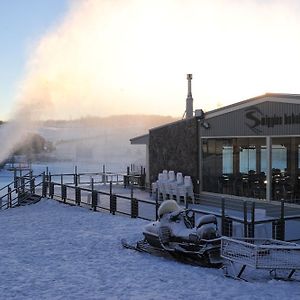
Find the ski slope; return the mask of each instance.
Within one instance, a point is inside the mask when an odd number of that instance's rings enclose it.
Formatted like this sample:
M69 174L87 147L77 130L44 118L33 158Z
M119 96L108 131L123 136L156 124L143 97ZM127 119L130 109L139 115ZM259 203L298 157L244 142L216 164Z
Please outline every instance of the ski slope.
M267 273L250 274L253 280L249 282L239 281L224 277L221 270L196 267L183 264L163 258L136 252L122 248L120 241L123 237L130 241L141 238L142 227L148 222L140 220L134 220L127 217L110 215L106 213L93 212L87 209L69 206L50 200L44 199L34 205L6 210L0 212L0 260L0 299L87 299L239 299L300 299L300 286L299 281L292 282L272 280ZM297 273L295 278L299 280L300 276Z

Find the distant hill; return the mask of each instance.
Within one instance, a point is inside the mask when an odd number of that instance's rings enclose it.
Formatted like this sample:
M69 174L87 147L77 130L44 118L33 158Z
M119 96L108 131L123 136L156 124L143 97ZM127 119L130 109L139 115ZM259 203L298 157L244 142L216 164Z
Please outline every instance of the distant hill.
M73 120L48 120L40 124L38 132L47 141L52 144L55 150L48 155L54 159L78 161L103 161L107 162L116 161L120 161L144 163L145 157L145 146L130 145L130 139L134 137L148 133L148 129L179 120L170 116L146 115L120 115L102 118L98 117L89 117Z
M130 145L130 139L147 133L149 129L179 120L171 116L149 115L117 115L108 117L95 117L89 116L84 118L71 120L49 120L39 122L35 130L28 132L28 136L17 145L14 150L15 154L25 154L30 161L68 161L101 162L105 163L110 162L120 162L144 164L146 155L145 153L146 149L144 145Z
M146 129L176 121L179 119L170 116L150 115L113 115L115 116L103 117L93 117L91 116L78 119L70 120L48 120L43 122L42 126L67 127L77 127L86 126L90 127L107 126L112 127L135 126L142 127Z

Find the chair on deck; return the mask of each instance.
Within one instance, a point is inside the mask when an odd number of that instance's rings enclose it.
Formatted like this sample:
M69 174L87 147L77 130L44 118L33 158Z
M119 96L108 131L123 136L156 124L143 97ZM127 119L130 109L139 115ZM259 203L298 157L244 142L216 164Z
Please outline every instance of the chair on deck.
M185 205L188 200L188 198L191 198L193 204L194 202L194 197L193 188L193 184L190 176L185 176L183 182L183 184L177 186L177 202L180 202L181 197L185 198L184 199Z
M173 199L174 191L173 192L174 187L174 183L176 183L176 181L175 172L171 170L171 171L168 172L168 179L165 185L166 189L166 193L169 198L169 199Z

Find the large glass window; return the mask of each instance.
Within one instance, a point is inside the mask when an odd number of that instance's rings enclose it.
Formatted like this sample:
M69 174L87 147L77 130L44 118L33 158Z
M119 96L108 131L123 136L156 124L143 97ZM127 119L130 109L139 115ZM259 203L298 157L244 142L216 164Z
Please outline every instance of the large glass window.
M233 172L233 148L232 146L224 145L222 147L222 170L223 174L232 174Z
M266 137L261 138L247 138L217 139L202 139L202 150L203 166L202 175L203 190L206 191L225 194L230 194L253 198L266 198L267 171L268 151L266 144ZM273 137L272 142L271 156L272 158L270 171L270 194L271 200L283 200L294 202L300 202L300 137Z
M203 177L203 190L206 191L226 194L230 194L251 197L265 198L265 173L261 170L262 162L261 152L266 147L264 138L234 138L230 139L202 139Z
M272 138L272 188L271 186L272 195L271 196L273 200L283 200L291 202L298 202L300 197L299 184L300 184L299 179L299 153L300 137L291 137L289 138L283 137L279 138Z
M247 148L241 147L240 152L240 158L239 156L240 164L240 172L242 173L246 173L250 170L255 170L256 168L256 149L254 148Z
M281 170L283 172L286 170L287 166L287 149L286 145L282 144L273 144L272 147L272 168L275 169Z

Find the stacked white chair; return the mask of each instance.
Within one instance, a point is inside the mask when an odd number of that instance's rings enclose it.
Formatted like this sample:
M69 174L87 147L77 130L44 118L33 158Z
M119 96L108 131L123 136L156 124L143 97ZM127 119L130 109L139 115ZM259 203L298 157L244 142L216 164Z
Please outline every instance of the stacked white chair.
M183 188L184 185L183 176L181 172L178 172L176 176L176 186L174 186L174 191L176 198L176 200L179 204L180 202L180 192Z
M166 200L168 195L171 200L175 197L179 204L182 196L186 205L187 197L192 199L193 204L194 203L194 199L193 186L192 181L190 176L183 177L182 172L177 172L175 180L175 172L171 171L163 170L163 172L158 174L158 180L152 183L152 195L156 195L155 194L157 190L159 196L162 196L162 200Z
M163 170L161 178L159 181L158 186L159 193L162 195L163 200L166 200L167 196L167 192L166 187L167 189L167 183L169 178L168 177L168 172L167 170Z
M158 180L157 180L151 184L151 190L152 198L158 190ZM159 176L159 175L162 173L159 173L158 178Z
M175 172L173 171L169 171L168 174L168 179L166 183L166 194L170 197L168 198L173 199L173 188L175 181L176 183Z
M193 184L191 178L191 176L185 176L184 179L184 183L186 190L186 192L187 196L191 198L193 203L194 203L194 197L193 188Z
M181 197L185 198L183 199L186 205L187 197L192 199L193 204L194 203L194 199L193 186L192 181L190 176L185 176L182 184L177 186L177 202L180 202Z

